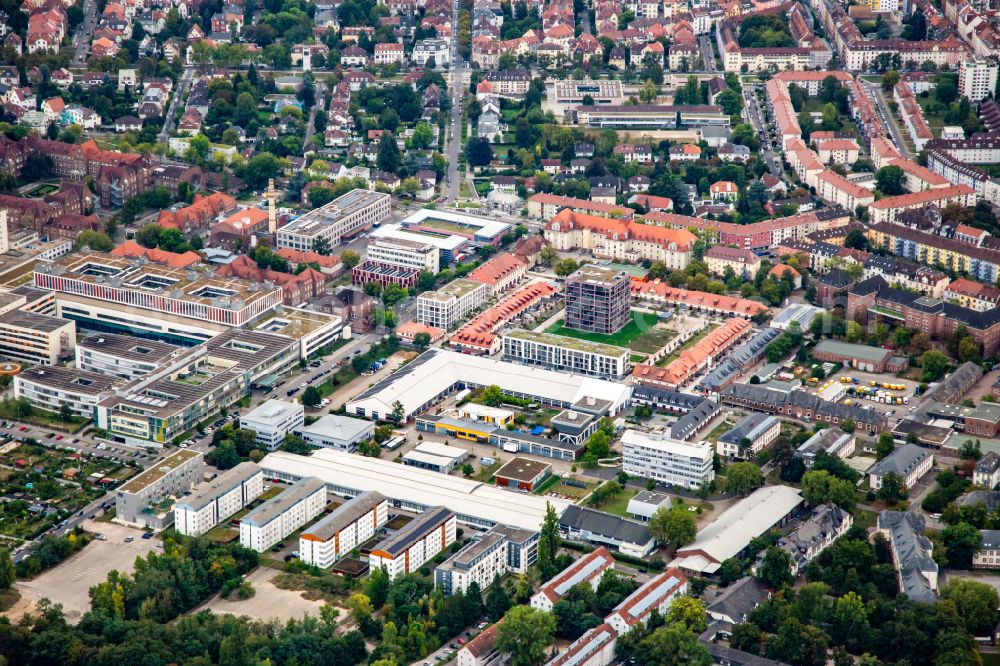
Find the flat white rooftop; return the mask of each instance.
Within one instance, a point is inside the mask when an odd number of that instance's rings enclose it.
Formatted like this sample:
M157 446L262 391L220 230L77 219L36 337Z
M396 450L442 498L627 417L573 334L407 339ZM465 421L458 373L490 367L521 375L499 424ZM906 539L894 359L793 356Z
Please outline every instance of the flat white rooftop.
M241 422L275 425L282 423L288 418L294 415L303 413L303 408L301 404L291 403L272 398L263 403L256 408L244 415L240 417Z
M506 233L510 228L510 224L484 217L438 210L426 209L421 209L416 211L402 221L402 225L420 225L433 226L434 221L438 220L456 225L474 227L470 232L491 238Z
M610 412L617 412L628 401L632 388L623 384L568 373L564 373L445 350L433 349L425 352L415 360L387 378L377 383L347 405L348 412L356 414L359 407L368 417L377 412L381 418L391 413L393 404L397 399L403 405L406 415L410 416L458 383L479 386L497 385L504 390L568 405L590 398L610 402Z
M279 451L268 454L259 464L266 473L280 473L299 478L316 476L335 489L346 489L356 494L373 490L389 498L425 507L444 506L457 514L460 521L471 522L468 518L537 531L541 528L548 503L560 515L570 505L566 501L504 490L490 484L424 470L376 458L371 458L330 449L319 449L308 457Z
M401 240L424 244L430 244L442 251L453 252L458 250L469 241L466 237L457 235L441 236L404 230L400 224L386 224L369 232L369 237L373 239L386 239Z

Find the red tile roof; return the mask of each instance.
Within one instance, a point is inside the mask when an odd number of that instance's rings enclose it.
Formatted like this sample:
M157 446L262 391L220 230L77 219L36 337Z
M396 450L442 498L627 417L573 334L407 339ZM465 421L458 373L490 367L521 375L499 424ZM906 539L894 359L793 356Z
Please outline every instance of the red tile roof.
M123 257L144 257L151 261L168 265L174 268L186 268L201 261L201 256L191 250L183 253L175 253L162 250L158 248L145 248L133 240L128 240L111 251L112 255Z

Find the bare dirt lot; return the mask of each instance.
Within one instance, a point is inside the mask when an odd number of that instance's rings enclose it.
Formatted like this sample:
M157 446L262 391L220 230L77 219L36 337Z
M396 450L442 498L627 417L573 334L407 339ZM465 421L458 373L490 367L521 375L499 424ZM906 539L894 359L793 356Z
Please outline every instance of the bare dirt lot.
M68 622L76 623L89 608L89 588L107 579L108 573L113 570L129 573L133 571L136 557L143 556L156 549L161 542L157 539L141 539L141 531L112 523L86 521L82 526L89 531L103 534L107 537L106 541L95 540L79 552L57 566L44 572L31 581L17 583L16 587L22 593L22 598L7 614L14 622L33 608L35 603L44 598L62 604ZM124 539L130 536L135 540L125 544Z
M294 618L300 619L307 615L319 616L319 609L326 604L322 601L313 601L303 598L302 592L278 589L270 580L280 572L273 568L261 567L247 575L247 579L255 588L255 596L246 600L226 600L217 595L196 610L208 609L214 612L245 616L261 620L277 619L283 621ZM342 609L340 619L347 620L350 616Z

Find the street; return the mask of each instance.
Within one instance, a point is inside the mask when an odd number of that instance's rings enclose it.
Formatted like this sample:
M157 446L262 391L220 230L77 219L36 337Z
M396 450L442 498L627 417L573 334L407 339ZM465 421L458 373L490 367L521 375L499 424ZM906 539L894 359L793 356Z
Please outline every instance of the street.
M447 135L446 157L448 161L447 186L446 201L455 201L458 197L460 189L459 170L459 151L461 147L462 113L462 100L467 70L459 54L456 37L452 42L452 89L451 128ZM459 4L458 0L453 0L453 25L458 25L458 16Z
M310 141L315 131L315 119L317 112L321 109L325 110L326 107L324 94L325 90L325 85L321 80L316 82L315 91L315 102L310 113L303 142L303 157L314 150L310 145Z
M762 113L760 109L756 95L756 86L744 85L742 89L746 113L762 141L762 153L768 165L769 170L774 177L783 180L783 170L778 164L775 154L771 149L771 139L762 118Z
M711 71L717 69L717 67L711 42L708 35L699 36L699 48L704 64L704 69Z
M180 82L171 99L170 105L164 119L164 124L157 141L166 142L174 125L177 112L178 112L179 100L185 99L193 79L194 69L190 67L186 67L181 77Z
M86 57L89 53L91 39L97 24L97 8L94 0L85 0L83 8L83 21L74 35L72 41L74 50L74 54L71 63L71 67L75 68L79 68L83 67Z
M881 117L883 128L888 130L891 134L897 148L902 152L904 156L910 158L912 154L895 119L882 96L880 87L872 82L863 81L870 95L875 101Z

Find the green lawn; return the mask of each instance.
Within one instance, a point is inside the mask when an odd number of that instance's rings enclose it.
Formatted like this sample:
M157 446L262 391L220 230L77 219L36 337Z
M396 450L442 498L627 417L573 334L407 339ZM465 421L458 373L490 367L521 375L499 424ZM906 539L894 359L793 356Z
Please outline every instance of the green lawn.
M652 329L659 320L655 314L632 311L632 320L616 333L608 335L585 332L565 327L562 318L548 328L546 332L559 335L622 347L628 347L642 353L651 353L664 345L673 335L672 331ZM652 347L658 340L663 340L658 346Z
M629 500L641 491L630 488L617 495L608 502L599 507L600 510L611 514L627 518L631 517L627 511Z

